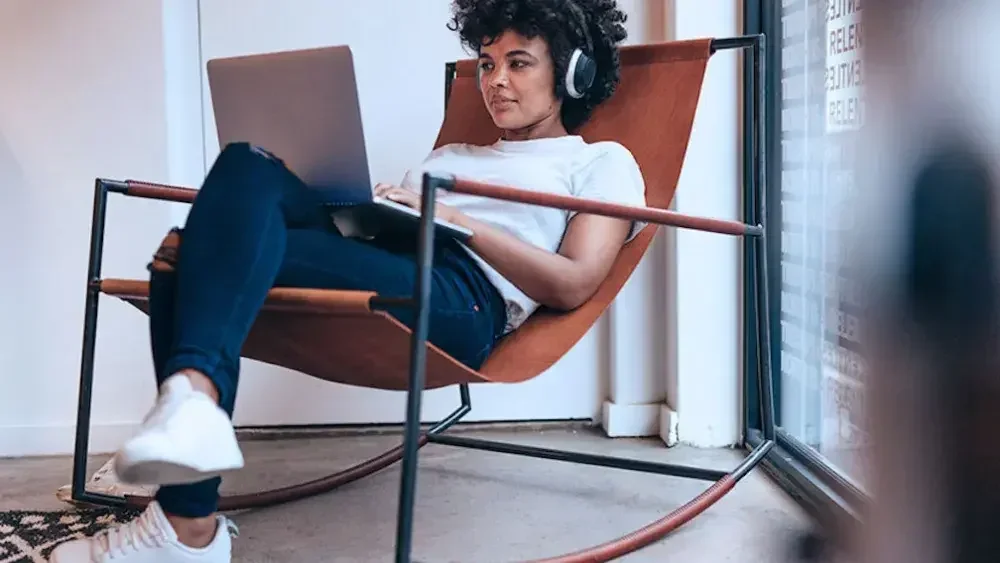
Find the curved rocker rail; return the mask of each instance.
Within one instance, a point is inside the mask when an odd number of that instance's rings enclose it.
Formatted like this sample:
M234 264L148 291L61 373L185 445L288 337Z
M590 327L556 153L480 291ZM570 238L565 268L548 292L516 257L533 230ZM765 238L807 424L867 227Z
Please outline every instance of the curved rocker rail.
M375 473L401 460L404 448L400 445L379 455L334 474L298 484L260 492L220 496L219 511L234 511L272 506L295 501L330 492L340 487ZM153 498L142 495L127 495L123 496L124 504L136 507L145 507ZM427 443L426 437L419 442L421 447Z
M774 441L766 441L757 446L732 473L726 475L698 496L662 518L646 526L619 538L590 548L552 558L537 560L530 563L588 563L596 561L608 561L618 558L654 543L693 519L713 505L734 488L737 483L764 458L774 445Z
M537 560L547 562L606 561L646 547L691 520L718 501L766 457L775 444L768 310L768 281L765 254L765 199L763 104L764 39L762 35L711 40L711 50L750 49L753 108L746 113L752 136L745 149L746 216L754 218L751 223L691 217L663 209L621 206L575 198L543 195L456 179L424 175L422 207L419 247L419 273L416 290L409 304L418 308L418 324L410 336L409 372L404 382L408 395L402 445L335 474L300 484L257 493L223 497L220 509L232 510L273 505L324 493L402 461L395 560L409 563L412 540L417 450L430 443L711 481L715 484L683 506L640 529L610 541L569 554ZM642 221L654 224L712 232L745 238L746 267L752 272L757 328L756 365L761 424L764 440L731 472L562 451L443 435L445 431L472 409L467 385L475 379L445 381L428 379L427 313L429 273L433 255L433 216L435 193L437 188L496 198ZM198 192L192 189L134 181L96 180L92 215L72 488L73 501L110 506L144 505L149 497L108 495L86 491L86 465L88 448L99 294L116 294L135 305L142 295L142 283L129 280L101 280L101 269L108 193L191 204ZM419 419L422 391L429 387L459 383L462 403L453 413L425 432L421 431ZM345 305L362 313L378 303L361 297ZM449 65L446 91L451 90L451 78L457 67ZM300 295L288 295L285 304L294 308ZM330 307L344 308L345 303L330 301ZM698 48L697 41L679 48ZM169 258L156 256L153 264ZM643 55L637 48L632 55Z

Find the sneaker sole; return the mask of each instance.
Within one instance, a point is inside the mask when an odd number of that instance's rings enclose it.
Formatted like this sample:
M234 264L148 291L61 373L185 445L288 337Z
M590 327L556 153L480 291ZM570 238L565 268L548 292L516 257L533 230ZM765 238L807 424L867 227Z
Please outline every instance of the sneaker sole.
M115 461L115 471L122 483L137 485L174 485L194 483L215 477L219 477L243 468L242 463L214 468L201 468L160 459L132 459L120 452Z

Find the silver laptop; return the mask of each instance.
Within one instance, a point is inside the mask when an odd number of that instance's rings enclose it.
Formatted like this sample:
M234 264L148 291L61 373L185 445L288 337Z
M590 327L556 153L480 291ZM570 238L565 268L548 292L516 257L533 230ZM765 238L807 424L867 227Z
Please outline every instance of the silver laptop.
M373 197L352 52L347 45L211 59L206 66L220 147L235 142L245 142L261 148L277 157L309 187L335 194L336 200L362 204L350 212L359 216L344 219L338 226L346 234L364 236L379 228L379 224L406 222L411 228L419 222L420 212L392 201ZM440 220L435 220L441 232L464 239L473 235L468 229Z

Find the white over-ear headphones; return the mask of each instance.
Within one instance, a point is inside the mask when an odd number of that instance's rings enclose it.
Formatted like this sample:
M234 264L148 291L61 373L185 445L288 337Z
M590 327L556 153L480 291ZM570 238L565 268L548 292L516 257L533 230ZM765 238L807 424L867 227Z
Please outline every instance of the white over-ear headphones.
M576 48L573 52L569 61L565 78L565 86L567 95L574 99L578 99L583 97L588 89L592 86L596 77L597 65L593 58L584 53L580 48Z

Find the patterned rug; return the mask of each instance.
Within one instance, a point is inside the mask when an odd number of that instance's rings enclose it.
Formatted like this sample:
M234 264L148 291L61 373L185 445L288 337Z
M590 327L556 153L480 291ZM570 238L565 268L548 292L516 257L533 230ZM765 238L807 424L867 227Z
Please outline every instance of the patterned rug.
M130 521L140 514L139 510L130 509L90 508L65 511L42 512L34 511L18 511L0 512L0 563L46 563L50 553L57 545L71 539L88 536L108 527Z

